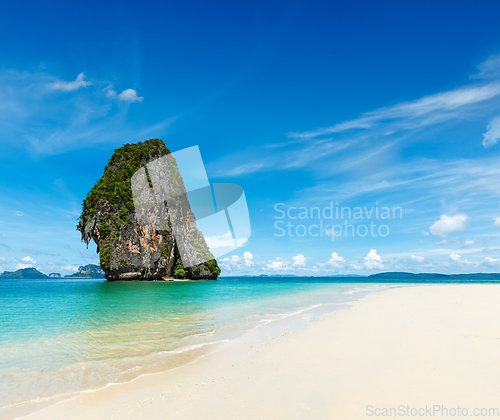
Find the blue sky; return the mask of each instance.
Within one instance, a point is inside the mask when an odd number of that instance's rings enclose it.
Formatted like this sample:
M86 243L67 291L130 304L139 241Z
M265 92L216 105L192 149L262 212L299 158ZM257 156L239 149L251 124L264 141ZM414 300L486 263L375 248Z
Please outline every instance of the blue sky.
M199 145L211 182L235 182L244 188L250 212L253 233L246 245L220 259L224 274L368 274L381 271L500 272L500 104L500 5L496 2L303 2L97 2L80 3L3 2L0 6L0 161L2 168L0 198L0 271L33 266L44 272L72 273L79 265L99 262L94 247L85 248L75 227L83 198L100 176L114 149L126 143L161 137L172 151ZM324 208L350 207L352 220L324 218ZM401 208L402 218L374 218L386 209ZM310 218L311 207L320 209L322 217Z

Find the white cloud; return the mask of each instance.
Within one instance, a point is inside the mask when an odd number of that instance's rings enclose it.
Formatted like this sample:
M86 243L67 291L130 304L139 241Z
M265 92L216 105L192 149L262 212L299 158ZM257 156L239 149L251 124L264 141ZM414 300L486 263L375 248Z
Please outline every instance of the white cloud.
M223 248L231 248L235 246L235 242L230 231L228 231L224 234L215 236L207 236L206 235L205 240L207 244L210 249Z
M106 93L106 95L107 97L113 99L117 97L118 96L117 92L113 89L113 85L111 84L102 90Z
M450 259L455 262L457 263L466 264L474 264L473 262L469 261L466 259L462 259L460 255L456 253L452 253L451 255L450 253Z
M142 97L138 97L137 94L136 90L130 88L123 91L123 92L118 95L118 98L123 101L130 102L142 102L144 98Z
M364 265L367 269L380 269L384 267L381 258L377 253L376 249L371 249L370 251L364 259L365 260Z
M233 256L228 257L230 256L221 259L220 261L226 262L230 262L235 263L239 261L240 259L240 257L236 255L231 255Z
M144 98L137 95L137 91L133 89L127 89L123 91L119 94L115 89L114 91L114 86L111 84L104 88L103 90L108 98L113 99L119 99L126 102L142 102Z
M500 116L497 116L491 120L487 127L487 132L483 134L483 139L482 144L485 148L489 148L495 146L500 138Z
M32 264L28 264L18 263L15 268L15 270L23 269L28 268L32 268L33 265Z
M498 228L500 228L500 217L496 217L495 219L494 217L494 226Z
M253 256L251 253L247 251L243 255L243 259L237 255L232 255L218 260L220 266L224 269L232 271L237 270L241 272L245 272L246 267L254 267Z
M437 221L430 227L430 231L433 236L440 238L445 238L451 233L465 229L466 225L466 221L470 218L464 214L458 214L454 216L448 216L443 214L438 221Z
M361 265L355 263L351 263L353 264L350 264L350 267L355 270L362 270L364 267Z
M483 264L490 267L495 266L496 266L500 265L500 258L497 259L489 257L486 257L484 260Z
M15 215L20 217L24 216L24 213L20 211L14 211Z
M342 267L344 265L345 261L345 259L336 252L332 252L331 256L328 262L327 263L338 268Z
M254 264L253 261L252 262L254 255L249 252L248 251L243 254L244 261L246 266L252 266Z
M53 89L67 91L71 91L76 90L82 87L87 87L93 84L89 81L84 80L85 76L85 75L82 71L77 77L75 81L70 82L62 81L56 82L51 85Z
M291 257L294 259L293 266L297 267L301 267L305 266L305 265L307 258L302 255L303 254L299 254L296 256Z
M445 246L459 246L462 248L466 248L475 244L478 241L475 239L471 239L457 238L450 240L444 239L440 241L436 242L436 245Z
M2 257L0 257L0 264L2 264L6 262L7 261L6 258Z
M486 247L482 249L482 252L495 252L500 251L500 248L495 247L491 248L493 247Z
M425 260L425 258L421 256L411 255L411 259L420 263L424 262Z
M36 261L30 257L28 256L20 259L26 263L18 263L15 269L17 270L22 269L34 267L32 266L37 263L36 262Z
M490 56L487 60L479 64L477 67L479 71L478 73L471 76L470 79L495 79L500 78L500 54L498 55L494 55Z
M267 264L267 268L277 271L281 271L287 269L288 264L287 261L274 261L274 262Z
M78 270L78 266L72 265L67 265L59 267L63 270L74 272L76 272Z

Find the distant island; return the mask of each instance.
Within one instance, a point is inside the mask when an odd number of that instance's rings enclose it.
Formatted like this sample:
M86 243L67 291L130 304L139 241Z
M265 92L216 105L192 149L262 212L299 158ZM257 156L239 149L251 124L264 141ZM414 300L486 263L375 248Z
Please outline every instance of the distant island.
M441 279L446 280L463 280L467 279L476 280L500 280L500 273L483 273L461 274L451 274L429 273L423 273L395 272L386 272L382 273L379 273L368 276L369 279L375 279L408 280L437 280Z
M360 282L385 280L410 281L414 281L459 280L500 280L500 273L483 273L461 274L422 273L396 272L385 272L365 276L367 275L347 274L326 275L318 276L301 276L290 274L279 274L269 275L265 274L255 275L248 275L234 276L226 275L220 278L230 278L234 277L241 278L290 278L299 277L340 279L345 278L359 278Z
M461 280L500 280L500 273L482 273L460 274L422 273L396 272L384 272L365 276L353 274L347 275L299 276L291 274L278 274L272 275L262 274L254 276L250 275L232 276L228 275L220 278L230 278L234 277L243 278L293 278L297 277L324 278L358 278L362 281L377 281L381 280L412 281ZM51 273L47 275L34 268L24 268L13 272L5 271L0 275L0 279L33 279L62 278L61 274L57 273ZM99 266L94 264L79 267L77 272L69 275L64 276L64 278L105 278L104 272Z
M44 279L49 277L34 268L25 268L12 272L6 271L1 274L0 278L9 279Z
M74 277L87 278L104 278L104 271L97 265L93 264L89 264L89 265L79 267L77 272L70 275L66 275L65 277L69 277L74 278Z
M296 278L294 277L301 278L307 277L318 278L352 278L359 277L366 278L367 276L360 275L354 274L338 274L334 275L312 276L308 275L304 276L301 276L293 274L261 274L259 275L235 275L231 276L231 275L220 276L220 278L232 278L236 277L241 278Z
M0 279L35 279L58 278L62 278L61 273L51 273L47 275L41 272L34 268L25 268L12 272L6 271L0 274ZM79 267L77 272L73 274L64 276L67 277L94 278L104 278L104 273L102 269L97 265L90 264L88 265Z

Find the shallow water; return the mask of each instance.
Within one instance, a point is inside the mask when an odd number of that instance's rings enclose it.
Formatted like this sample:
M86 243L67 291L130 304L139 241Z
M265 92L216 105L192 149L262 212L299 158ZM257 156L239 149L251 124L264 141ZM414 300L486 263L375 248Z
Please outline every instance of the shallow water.
M39 280L17 279L0 281L0 408L17 406L29 402L45 401L87 390L100 388L108 384L129 381L143 374L164 371L187 363L206 354L221 343L229 341L252 329L312 308L324 307L326 311L332 304L352 301L370 292L394 286L394 282L374 283L358 278L224 278L217 281L175 282L109 282L99 279L49 279Z

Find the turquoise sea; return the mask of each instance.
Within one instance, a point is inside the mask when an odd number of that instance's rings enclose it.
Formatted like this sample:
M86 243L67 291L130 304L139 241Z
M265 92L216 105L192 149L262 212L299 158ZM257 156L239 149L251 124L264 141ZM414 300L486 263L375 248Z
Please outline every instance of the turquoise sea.
M357 299L367 293L395 286L392 282L375 283L356 278L294 278L223 278L216 281L176 282L109 282L99 279L51 279L37 280L17 279L0 281L0 409L19 407L28 403L56 400L82 391L101 388L109 384L129 381L144 374L168 370L191 361L213 350L220 344L233 339L254 328L315 308L334 310L341 304Z

